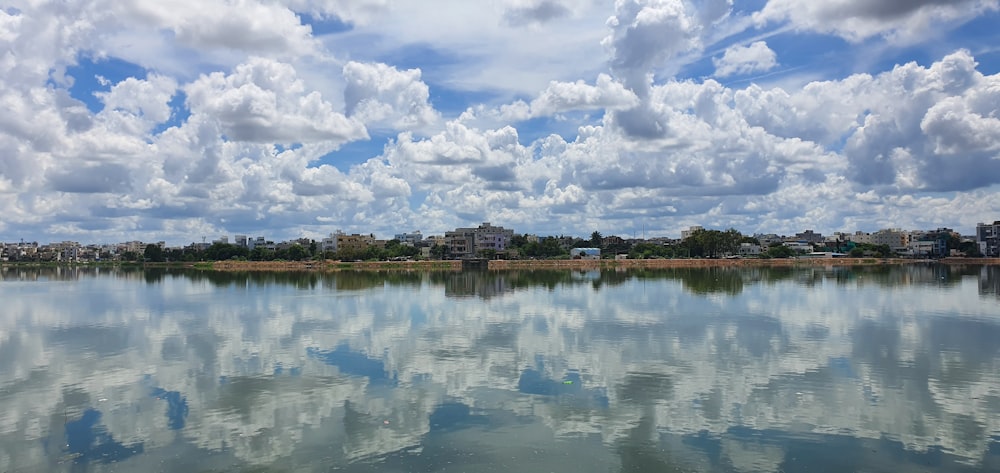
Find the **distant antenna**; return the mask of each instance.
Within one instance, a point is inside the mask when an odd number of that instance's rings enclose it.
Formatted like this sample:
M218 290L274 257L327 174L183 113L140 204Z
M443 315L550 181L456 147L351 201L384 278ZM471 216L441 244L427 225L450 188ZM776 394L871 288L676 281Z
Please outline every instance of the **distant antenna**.
M203 245L206 241L206 236L203 236L202 239Z

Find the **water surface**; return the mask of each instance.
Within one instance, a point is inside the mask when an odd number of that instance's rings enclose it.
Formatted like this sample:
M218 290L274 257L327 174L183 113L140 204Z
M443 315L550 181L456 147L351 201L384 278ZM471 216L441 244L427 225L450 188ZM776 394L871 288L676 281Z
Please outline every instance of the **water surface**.
M474 272L219 273L172 270L0 268L0 471L266 471L449 472L453 471L634 472L1000 471L1000 267L914 265L882 268L729 268L615 272L526 271Z

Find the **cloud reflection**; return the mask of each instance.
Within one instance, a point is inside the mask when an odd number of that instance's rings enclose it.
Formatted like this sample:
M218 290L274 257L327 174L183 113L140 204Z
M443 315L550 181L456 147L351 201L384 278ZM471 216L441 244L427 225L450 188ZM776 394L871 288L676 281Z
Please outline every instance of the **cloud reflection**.
M359 273L244 274L90 269L3 269L0 290L7 316L0 318L0 470L65 469L67 463L114 461L139 471L183 448L195 458L220 456L241 464L284 466L311 472L333 463L348 465L439 464L443 439L469 446L490 440L480 453L484 465L522 449L527 441L551 452L586 450L591 464L726 471L792 471L818 465L823 458L849 469L899 460L940 470L987 469L997 464L1000 421L1000 315L996 311L997 267L912 266L885 268L772 268L614 272ZM855 463L829 458L831 449L866 454Z

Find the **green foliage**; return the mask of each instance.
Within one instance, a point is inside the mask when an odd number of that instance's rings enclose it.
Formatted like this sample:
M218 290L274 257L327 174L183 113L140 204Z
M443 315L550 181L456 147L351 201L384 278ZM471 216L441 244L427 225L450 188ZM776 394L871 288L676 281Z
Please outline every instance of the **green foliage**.
M145 261L150 262L161 262L165 261L164 253L162 249L159 245L153 244L148 244L145 248L144 253L144 257Z
M688 255L692 257L704 257L713 258L737 253L740 245L744 238L743 234L732 228L724 232L716 230L696 230L679 245L687 250Z
M894 256L891 248L887 245L876 245L864 243L859 243L851 250L849 254L852 255L858 254L855 250L861 249L861 255L864 256L874 255L883 258L888 258Z
M306 259L310 257L311 253L307 249L302 246L298 244L295 244L286 250L285 254L288 260L295 261L301 261Z
M430 252L432 258L437 259L445 259L449 252L448 247L445 245L436 244L431 247Z
M120 259L122 261L129 261L133 262L138 261L140 256L137 252L126 251L121 254Z
M603 238L600 232L594 231L591 236L589 243L593 248L602 248L602 243Z
M671 258L676 257L677 254L676 249L662 245L650 243L640 243L632 246L628 253L628 258L633 259Z
M252 261L269 261L274 259L274 254L275 252L267 248L259 246L249 252L248 258Z
M964 252L966 256L971 257L982 257L978 243L970 241L971 242L960 242L957 248L959 251Z
M246 248L236 245L225 243L217 243L213 243L213 244L203 252L201 260L217 261L233 259L237 259L241 257L246 258L250 252Z
M552 237L548 237L539 240L538 242L529 242L519 249L523 256L531 258L554 258L567 255L569 254L561 247L557 238Z
M768 248L767 256L771 258L788 258L794 255L794 251L790 248L784 245L773 245Z

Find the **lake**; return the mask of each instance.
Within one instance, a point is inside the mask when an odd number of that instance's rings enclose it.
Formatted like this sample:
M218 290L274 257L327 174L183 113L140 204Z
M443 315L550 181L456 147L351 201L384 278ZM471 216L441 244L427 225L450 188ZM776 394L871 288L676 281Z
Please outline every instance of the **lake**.
M98 471L271 472L828 472L954 472L1000 471L1000 267L915 264L883 267L736 268L605 271L233 273L172 269L0 268L0 472Z

